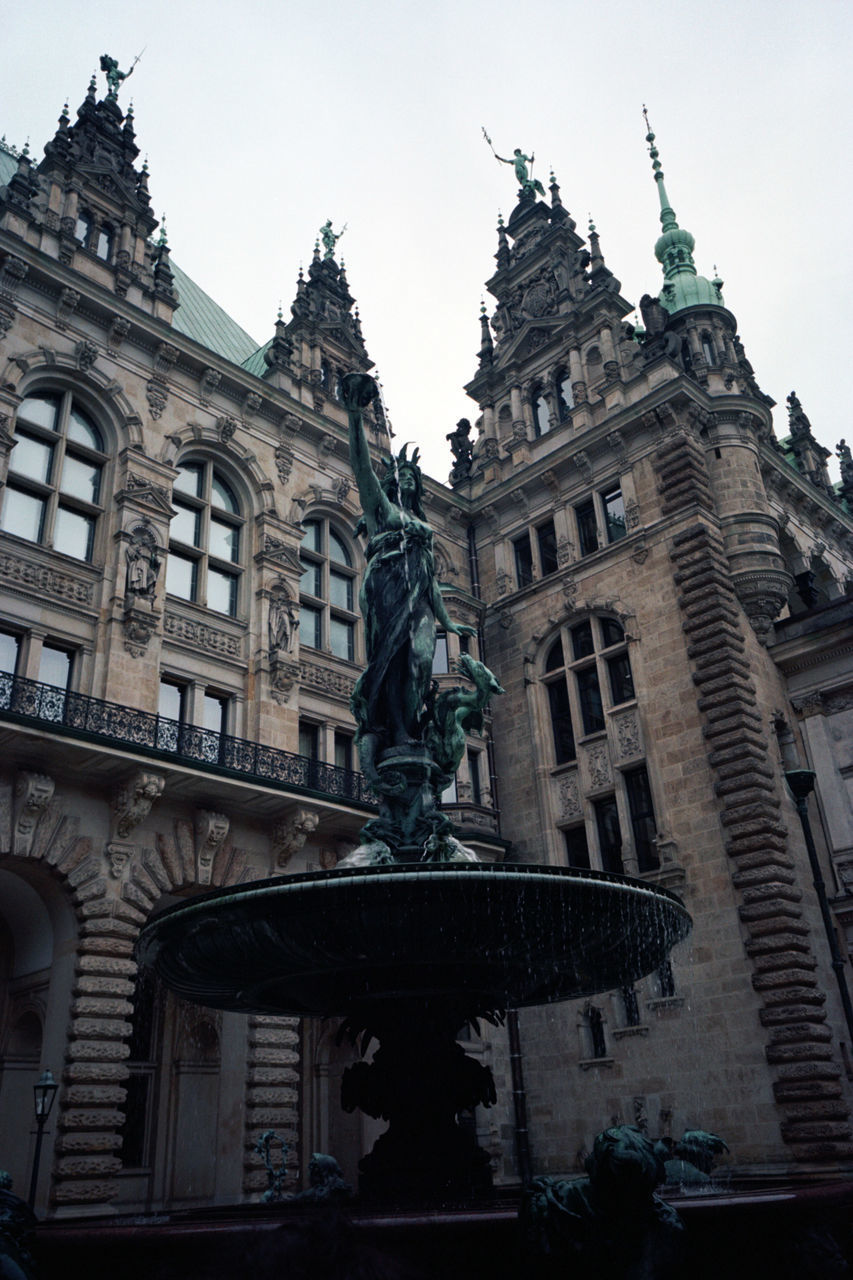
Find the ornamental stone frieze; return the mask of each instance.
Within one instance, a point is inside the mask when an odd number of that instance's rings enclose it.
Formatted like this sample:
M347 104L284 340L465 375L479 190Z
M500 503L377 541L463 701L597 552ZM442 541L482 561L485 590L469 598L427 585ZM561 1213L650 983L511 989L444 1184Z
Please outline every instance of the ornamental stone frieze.
M52 778L43 774L32 772L19 772L16 780L12 832L12 851L16 856L25 857L29 856L37 827L42 816L48 809L54 794L55 784Z
M208 625L174 613L167 613L164 622L164 636L170 641L195 651L201 650L210 653L234 659L240 659L243 651L243 641L241 637L214 628Z
M608 745L606 741L601 741L581 748L580 756L589 782L589 791L598 791L612 787L613 779Z
M615 743L619 760L626 760L643 755L642 737L637 710L631 710L611 718L610 722L615 732Z
M214 859L224 846L230 829L230 821L224 814L200 809L196 811L194 824L196 875L198 884L208 886L211 882Z
M272 872L285 869L294 855L302 849L319 824L319 815L313 810L301 807L274 826L270 843Z
M572 773L562 776L555 780L558 798L558 810L561 821L569 821L583 816L583 809L577 772L573 771Z
M139 769L114 794L110 803L113 813L112 823L115 837L125 841L131 833L148 815L154 802L159 798L163 791L165 783L165 776L154 771Z
M355 684L355 678L338 671L312 663L301 661L300 666L300 681L305 686L348 701L352 694Z
M93 584L70 574L28 559L23 554L0 553L0 579L13 588L24 589L26 593L42 597L46 596L71 604L91 606L93 601Z

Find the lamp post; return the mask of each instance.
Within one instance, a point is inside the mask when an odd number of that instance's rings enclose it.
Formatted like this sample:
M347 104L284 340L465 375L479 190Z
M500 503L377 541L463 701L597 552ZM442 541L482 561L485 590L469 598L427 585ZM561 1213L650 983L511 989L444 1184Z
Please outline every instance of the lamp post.
M45 1070L33 1088L35 1117L37 1127L36 1140L28 1201L30 1209L34 1208L44 1130L58 1089L58 1085L50 1070Z

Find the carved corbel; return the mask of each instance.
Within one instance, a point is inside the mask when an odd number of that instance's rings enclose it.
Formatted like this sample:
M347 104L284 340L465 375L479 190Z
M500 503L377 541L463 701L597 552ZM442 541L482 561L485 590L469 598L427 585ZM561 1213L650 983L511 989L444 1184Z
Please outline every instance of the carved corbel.
M272 871L285 869L292 857L303 848L308 838L319 826L319 815L313 810L300 807L292 814L275 825L271 839Z
M580 472L585 482L590 483L592 479L593 470L591 461L588 455L585 451L581 450L574 455L573 460L577 468Z
M221 379L221 372L212 368L208 367L203 372L199 381L199 397L202 405L207 406L213 393L219 386Z
M80 302L80 293L72 288L66 287L61 290L57 303L56 314L56 324L58 328L64 330Z
M262 404L262 397L255 392L248 392L244 398L242 406L242 415L245 421L249 421L256 415Z
M53 779L46 775L33 772L19 772L16 783L13 834L13 853L18 856L29 856L38 822L50 803L54 794L55 784Z
M318 448L318 452L321 458L328 458L335 452L336 440L334 435L327 433L322 436L319 442Z
M118 315L114 315L111 321L107 339L109 347L113 350L118 350L129 333L131 326L130 321L124 317Z
M216 428L220 439L223 443L229 442L233 437L239 424L237 420L232 416L228 415L224 415L219 417L216 424Z
M114 794L112 801L114 836L124 841L131 833L148 815L154 802L163 793L165 778L162 774L149 770L139 769Z
M196 810L194 826L196 873L197 883L201 885L210 885L214 860L222 848L230 830L230 820L223 814L200 809Z
M153 379L146 385L146 396L151 416L155 421L159 420L165 410L168 399L168 387L160 380Z
M154 357L154 371L156 376L160 378L167 378L171 372L178 358L178 349L173 345L165 342L158 345Z

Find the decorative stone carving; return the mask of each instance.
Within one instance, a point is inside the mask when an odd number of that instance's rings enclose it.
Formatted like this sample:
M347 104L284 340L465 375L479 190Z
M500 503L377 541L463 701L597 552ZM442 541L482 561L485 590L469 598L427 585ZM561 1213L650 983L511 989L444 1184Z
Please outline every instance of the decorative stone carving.
M164 625L164 632L170 639L195 648L237 659L241 657L242 643L240 638L175 614L167 613Z
M195 838L195 855L197 882L201 885L210 885L214 859L222 848L229 832L230 822L226 816L220 813L198 809L195 814L194 830Z
M566 609L570 612L575 610L578 590L578 585L574 578L571 574L565 574L562 579L561 586Z
M299 417L292 413L286 413L282 420L282 427L288 432L295 434L299 432L302 426L302 422Z
M228 442L233 438L239 423L235 417L228 415L224 415L219 417L216 424L216 428L220 439L224 444Z
M115 880L122 880L129 865L136 848L132 843L120 841L111 841L105 845L104 854L107 863L109 876Z
M40 818L49 805L54 793L55 785L54 780L49 776L33 772L20 772L17 776L15 794L13 838L13 852L18 856L28 857L32 844L34 835Z
M567 538L561 537L557 539L556 547L558 568L562 569L572 562L574 551L574 543Z
M619 430L612 430L606 437L607 443L616 455L620 470L625 470L627 465L627 453L625 443L622 435Z
M629 498L625 503L625 508L626 526L628 530L636 528L640 523L640 515L639 506L635 499Z
M92 587L90 583L37 563L28 561L17 555L0 554L0 578L10 583L29 588L38 595L45 595L62 600L80 604L91 605L92 599Z
M499 623L503 630L507 630L512 626L513 620L512 611L508 608L504 608L499 615Z
M510 576L506 571L500 570L496 575L496 588L498 596L504 596L509 592L511 581Z
M90 340L82 340L75 345L74 354L78 369L85 372L92 368L96 361L99 354L99 350L96 344Z
M125 840L130 834L148 815L154 802L163 792L165 779L162 774L149 770L140 769L135 772L128 781L123 784L114 795L111 803L115 835Z
M286 656L280 652L273 652L270 656L270 690L273 700L280 705L284 705L288 702L291 695L300 682L301 670L299 662Z
M640 732L638 719L636 711L631 711L614 718L619 759L629 758L641 754Z
M308 838L319 826L319 816L315 811L305 808L298 808L295 812L276 824L273 830L271 841L272 868L280 870L286 868L294 854L303 848Z
M199 397L203 407L208 404L213 393L219 386L221 379L221 372L215 369L208 367L203 372L199 381Z
M131 600L126 605L122 620L125 650L134 658L142 657L147 649L148 644L157 627L161 615L153 610L149 602L144 599L140 601Z
M334 489L335 500L342 506L346 501L351 489L351 483L347 477L341 477L335 482Z
M352 694L355 684L355 679L337 671L311 663L302 661L300 665L300 680L302 684L348 701Z
M592 464L588 455L585 451L581 450L573 456L573 461L580 472L585 482L590 482L592 477Z
M255 392L248 392L243 401L242 412L245 420L249 420L253 418L262 405L262 397Z
M56 317L57 327L64 330L80 302L80 293L72 288L66 287L61 290L57 304Z
M321 458L327 458L335 452L336 440L335 436L330 433L322 435L318 445L318 453Z
M146 396L151 416L155 421L159 420L166 407L168 396L168 389L165 384L157 380L150 380L146 387Z
M130 332L131 325L129 320L119 315L113 315L108 333L108 344L112 350L117 350Z
M567 820L580 816L583 812L577 776L572 774L561 779L559 788L560 792L561 818Z
M636 564L641 565L644 563L649 553L644 541L640 541L634 548L631 553L631 558Z
M612 782L612 775L608 749L605 742L594 744L586 750L585 754L591 789L598 790L610 786Z
M270 592L269 616L268 621L269 645L271 654L290 654L294 651L299 623L299 602L292 599L289 590L283 580L279 579Z
M286 444L281 444L276 448L275 455L275 461L279 479L283 484L287 482L291 473L294 459L292 451Z
M126 566L126 580L125 595L130 603L141 598L153 600L161 566L160 551L153 529L149 521L144 518L130 529L130 537L125 550Z
M168 377L174 366L178 357L178 350L174 345L167 343L160 343L156 350L154 357L154 368L155 374L159 377Z

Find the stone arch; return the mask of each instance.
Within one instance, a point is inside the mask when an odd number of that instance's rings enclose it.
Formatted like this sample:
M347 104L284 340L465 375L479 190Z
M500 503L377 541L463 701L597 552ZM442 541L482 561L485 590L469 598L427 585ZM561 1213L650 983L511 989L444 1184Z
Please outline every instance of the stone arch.
M100 422L106 422L116 452L126 446L142 446L142 421L133 405L119 384L93 365L82 363L79 357L37 347L9 359L3 375L5 388L23 397L34 391L53 388L73 391Z
M274 512L274 486L260 464L255 454L233 436L225 442L215 428L193 423L165 437L159 460L174 466L191 458L196 451L200 457L213 458L228 474L238 491L246 496L247 514L255 515L261 512Z

